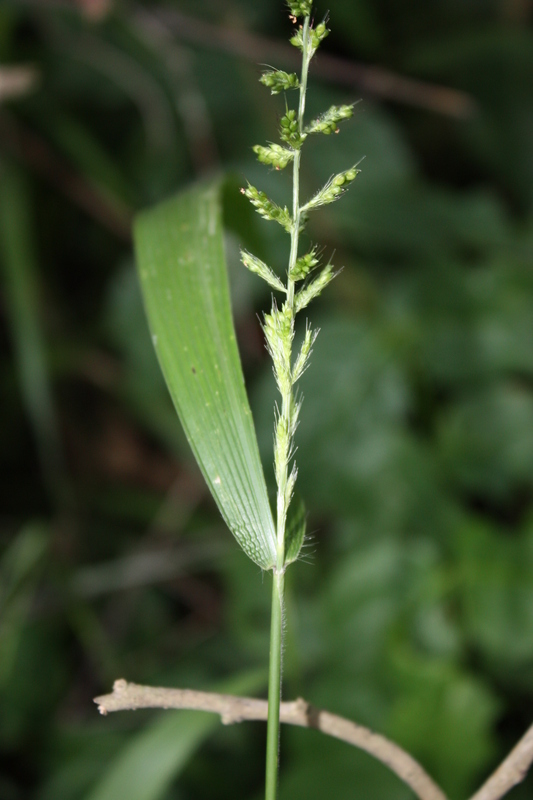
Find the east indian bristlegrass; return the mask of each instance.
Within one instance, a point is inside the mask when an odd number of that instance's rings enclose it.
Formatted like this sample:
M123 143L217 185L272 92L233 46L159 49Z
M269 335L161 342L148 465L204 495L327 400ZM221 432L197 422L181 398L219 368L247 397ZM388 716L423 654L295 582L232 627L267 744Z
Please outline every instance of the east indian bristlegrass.
M318 48L329 32L326 19L315 25L310 0L288 0L290 19L297 27L290 41L302 53L301 75L268 69L259 80L274 94L284 93L286 98L285 112L280 121L279 134L281 142L254 146L258 161L279 171L292 164L292 209L278 205L263 192L250 184L241 190L264 219L279 223L291 238L286 280L281 279L273 268L246 250L241 253L242 263L252 272L262 277L281 298L274 296L271 311L264 315L263 327L267 349L272 359L275 378L281 398L275 413L274 462L277 491L276 514L276 561L273 578L269 679L266 770L266 800L276 800L278 779L279 713L281 694L281 661L284 575L287 566L298 558L305 536L305 513L301 503L294 498L297 470L294 458L294 438L301 406L295 386L307 367L317 333L307 321L302 343L297 355L292 354L296 317L338 274L331 263L321 264L320 251L315 245L308 253L299 254L300 234L304 231L310 212L337 200L344 194L359 172L357 164L334 176L303 205L300 200L300 169L302 148L310 135L338 133L338 124L353 115L353 104L333 106L306 124L305 109L309 65ZM297 108L289 108L287 94L298 91Z

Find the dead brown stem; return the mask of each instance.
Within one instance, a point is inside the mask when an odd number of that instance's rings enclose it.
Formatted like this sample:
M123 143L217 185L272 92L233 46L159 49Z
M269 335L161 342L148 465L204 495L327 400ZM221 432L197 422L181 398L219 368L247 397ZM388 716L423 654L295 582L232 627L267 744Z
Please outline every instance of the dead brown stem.
M346 742L365 751L387 766L422 800L447 800L446 795L411 755L389 740L365 727L333 714L313 707L301 698L291 702L281 702L280 722L313 729ZM219 714L223 724L231 724L247 720L267 720L267 701L258 699L198 691L136 685L119 678L114 684L112 693L93 699L102 714L123 710L132 710L144 708L191 709ZM533 725L496 770L470 800L500 800L516 785L523 781L533 761Z
M446 796L414 758L394 743L365 727L325 711L314 708L301 698L293 702L282 702L280 718L285 723L318 730L325 734L344 741L365 751L386 765L405 783L410 787L420 800L446 800ZM97 697L94 701L102 714L122 710L131 710L143 708L192 709L219 714L223 724L231 724L247 720L267 720L267 701L258 699L204 692L137 685L121 679L114 682L112 694Z
M532 725L495 771L477 792L469 800L499 800L503 797L516 785L523 781L533 761L533 727Z

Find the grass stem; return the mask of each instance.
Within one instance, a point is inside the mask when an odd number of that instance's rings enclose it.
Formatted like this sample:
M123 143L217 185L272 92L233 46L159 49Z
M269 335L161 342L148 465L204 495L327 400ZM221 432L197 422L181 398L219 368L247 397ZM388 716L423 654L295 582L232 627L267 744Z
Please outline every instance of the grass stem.
M276 800L278 784L279 722L281 695L282 669L282 625L285 555L285 532L288 506L290 502L288 479L290 451L278 478L277 513L277 540L278 562L273 574L268 703L266 773L265 800ZM288 271L287 296L287 304L291 313L291 331L294 331L294 280L289 277L298 257L300 225L300 193L299 176L301 148L295 151L293 167L293 219ZM298 115L299 130L302 134L309 63L311 56L309 49L309 33L310 17L306 15L303 26L303 46ZM281 417L285 422L285 431L290 432L293 427L291 416L294 412L293 389L291 384L282 394Z
M275 570L273 575L269 673L267 735L265 800L276 800L278 784L278 767L280 715L282 660L282 631L284 572Z

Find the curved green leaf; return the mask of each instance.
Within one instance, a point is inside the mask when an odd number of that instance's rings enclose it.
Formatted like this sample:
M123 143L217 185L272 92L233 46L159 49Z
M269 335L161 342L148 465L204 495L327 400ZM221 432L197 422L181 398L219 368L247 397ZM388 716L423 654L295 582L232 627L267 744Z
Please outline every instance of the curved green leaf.
M220 186L219 182L194 187L140 215L134 225L137 260L150 329L161 367L187 437L210 489L228 526L247 555L264 569L271 569L275 562L275 531L233 327L224 253L220 204Z

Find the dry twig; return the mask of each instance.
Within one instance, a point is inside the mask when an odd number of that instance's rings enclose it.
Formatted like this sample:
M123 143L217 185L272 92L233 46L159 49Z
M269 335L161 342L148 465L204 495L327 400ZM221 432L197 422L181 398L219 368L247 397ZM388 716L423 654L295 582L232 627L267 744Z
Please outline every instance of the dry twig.
M284 723L315 729L364 750L390 768L405 783L410 787L420 800L447 800L445 795L413 757L392 742L365 727L325 711L314 708L301 698L293 702L281 702L280 719ZM267 720L267 700L188 690L143 686L121 680L115 681L112 694L98 697L94 700L102 714L122 710L133 710L142 708L193 709L219 714L223 724L231 724L247 720Z
M23 96L34 90L38 83L40 78L40 74L36 68L30 65L24 65L8 66L4 65L0 67L0 103L9 100Z
M515 786L524 780L533 761L533 727L532 725L496 770L476 793L469 800L499 800L503 797Z
M291 702L282 702L280 712L281 722L307 728L313 728L365 751L387 766L422 800L447 800L446 795L411 755L389 740L365 727L333 714L313 707L302 699ZM124 710L134 710L143 708L190 709L220 714L222 724L232 724L247 720L267 720L267 700L198 691L144 686L118 679L114 684L112 693L94 699L101 714ZM500 800L515 786L524 780L533 761L533 725L496 770L470 800Z

